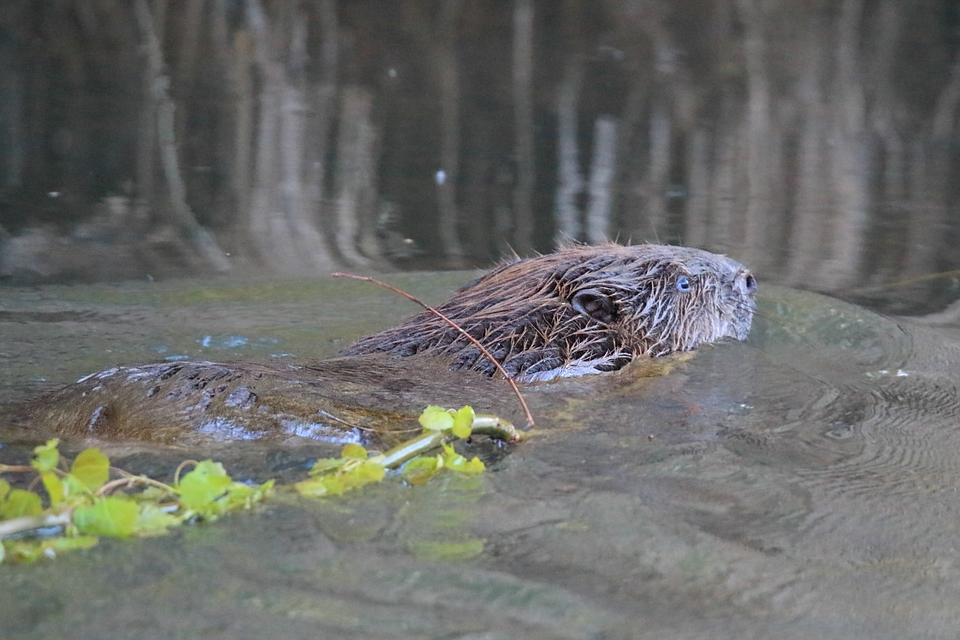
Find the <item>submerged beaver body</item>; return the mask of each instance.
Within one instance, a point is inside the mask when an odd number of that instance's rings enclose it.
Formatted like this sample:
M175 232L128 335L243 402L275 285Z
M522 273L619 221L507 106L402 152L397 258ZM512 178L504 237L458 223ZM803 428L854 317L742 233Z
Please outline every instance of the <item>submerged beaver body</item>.
M182 362L120 367L93 374L31 404L29 422L68 437L89 437L195 445L204 442L298 438L366 442L379 439L403 413L415 414L427 403L448 404L473 403L478 409L500 411L509 400L492 364L472 342L435 314L424 311L393 328L356 341L337 358L307 366L249 363ZM530 382L617 370L637 357L657 357L723 338L744 339L749 331L754 309L755 279L742 265L725 257L685 247L606 245L574 247L543 256L505 263L461 290L437 309L478 340L515 380ZM487 377L449 371L477 370ZM404 361L399 356L436 356Z

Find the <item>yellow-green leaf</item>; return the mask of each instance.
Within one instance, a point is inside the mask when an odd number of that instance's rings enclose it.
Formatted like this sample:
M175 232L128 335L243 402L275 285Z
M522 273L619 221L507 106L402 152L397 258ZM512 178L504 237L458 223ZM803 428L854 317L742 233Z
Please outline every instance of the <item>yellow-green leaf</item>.
M21 489L12 489L9 493L4 501L0 506L0 518L7 519L40 514L43 510L40 496L33 492Z
M453 471L465 474L476 474L481 473L486 469L484 464L479 458L474 457L468 461L464 456L458 456L458 459L447 465L446 466Z
M327 486L325 482L326 478L313 478L295 483L294 488L299 494L311 497L321 497L328 494Z
M354 473L359 477L363 478L368 482L381 482L385 476L386 470L382 465L371 461L366 461L360 465Z
M3 553L5 549L7 561L26 562L32 562L42 558L55 558L58 553L78 549L86 549L95 546L98 542L98 538L94 536L75 536L66 538L62 537L5 541L0 552L0 560L3 560Z
M327 473L342 468L349 460L349 458L340 457L342 458L321 458L316 461L309 472L312 475Z
M0 504L5 499L10 490L10 486L8 482L0 478Z
M261 485L255 485L251 486L237 482L234 482L228 489L225 498L220 501L223 505L224 509L228 510L242 508L249 508L255 503L263 499L272 489L274 482L273 480L269 480Z
M89 494L89 492L85 484L75 476L71 474L68 474L60 478L63 487L64 499L69 502L71 498L82 497Z
M88 448L77 455L71 467L71 474L76 477L91 491L95 491L105 484L109 477L109 458L96 448Z
M441 455L445 467L453 471L466 474L475 474L480 473L485 470L485 466L482 461L475 457L469 461L463 456L457 453L451 445L443 444L444 451Z
M454 414L453 421L451 429L453 434L457 437L462 439L470 436L475 415L475 413L471 406L468 405L463 407Z
M53 439L48 441L43 445L35 447L34 452L34 457L31 461L32 466L41 473L55 469L59 460L59 452L57 448L59 443L59 439Z
M320 497L330 495L340 495L346 489L338 476L321 476L302 481L295 484L294 487L300 494L312 497Z
M46 471L41 474L41 478L50 500L51 506L55 506L63 502L64 498L64 487L60 478L52 471Z
M88 549L97 545L99 541L96 536L81 535L67 538L60 537L51 539L44 541L44 546L56 553L80 549Z
M360 464L345 472L337 476L341 481L345 489L351 489L360 487L375 482L381 481L385 475L385 470L382 466L371 462L365 461Z
M166 512L156 505L150 504L142 504L140 508L135 524L134 530L137 535L159 535L165 533L168 528L179 523L180 519L172 514Z
M359 444L351 443L344 446L341 455L342 458L362 459L365 460L368 454L365 448Z
M116 537L128 537L132 535L135 529L139 510L137 504L125 496L108 496L96 501L93 505L76 507L73 514L73 520L79 531L86 534Z
M404 465L401 471L402 477L409 483L415 485L423 484L442 469L443 463L439 456L421 456L411 460Z
M453 426L454 419L450 412L443 408L438 406L430 405L424 410L419 417L419 422L424 429L434 431L441 431L449 429Z
M233 482L224 470L223 466L210 460L206 460L198 464L192 471L182 478L177 488L180 495L180 502L186 508L204 514L209 514L219 510L214 504L215 500L223 495Z

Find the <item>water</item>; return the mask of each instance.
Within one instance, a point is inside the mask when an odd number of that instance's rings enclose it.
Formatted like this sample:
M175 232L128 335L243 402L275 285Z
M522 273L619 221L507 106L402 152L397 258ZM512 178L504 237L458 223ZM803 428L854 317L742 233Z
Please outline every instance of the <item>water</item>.
M480 478L443 477L417 488L391 481L335 501L276 500L260 510L153 539L102 542L99 548L32 565L0 567L0 635L6 638L316 637L333 638L955 638L960 632L960 534L960 443L957 392L960 334L956 329L926 327L811 294L765 286L750 341L714 345L650 378L643 369L529 387L541 435L505 452L477 446L491 466ZM1 398L8 403L107 365L171 357L303 360L332 354L355 335L390 324L415 308L367 285L337 281L105 285L6 292L0 306ZM465 273L392 276L392 281L436 302L470 277ZM254 474L288 467L298 454L255 447L244 461Z

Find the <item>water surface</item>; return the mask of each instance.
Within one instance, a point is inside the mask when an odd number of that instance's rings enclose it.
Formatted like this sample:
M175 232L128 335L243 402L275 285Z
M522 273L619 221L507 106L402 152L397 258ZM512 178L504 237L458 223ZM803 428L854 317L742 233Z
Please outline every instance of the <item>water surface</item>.
M542 435L504 451L476 445L491 467L479 478L442 477L422 487L405 487L394 479L336 501L277 500L258 511L153 539L102 542L99 548L32 565L0 567L0 635L6 638L322 637L327 638L954 638L960 636L960 490L957 381L960 335L955 329L924 327L815 295L765 286L750 341L709 346L657 376L634 366L618 374L529 386ZM417 309L366 284L324 281L201 284L189 282L61 287L5 291L0 306L0 401L14 402L102 367L167 358L307 360L333 354L355 336L387 325ZM435 303L472 276L463 273L392 276L392 280ZM252 449L250 473L286 473L299 453Z

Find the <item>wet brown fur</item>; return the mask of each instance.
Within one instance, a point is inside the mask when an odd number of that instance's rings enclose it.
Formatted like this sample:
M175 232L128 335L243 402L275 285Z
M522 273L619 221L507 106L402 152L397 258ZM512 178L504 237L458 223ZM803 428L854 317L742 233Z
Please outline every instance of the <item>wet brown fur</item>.
M755 279L742 265L728 258L696 249L655 245L627 246L608 244L597 246L576 246L534 258L507 262L458 292L453 298L436 308L481 342L514 378L529 381L615 370L639 356L659 356L696 348L699 344L727 337L745 339L751 324L754 305ZM461 334L431 312L421 312L395 327L361 339L344 351L342 355L387 352L400 356L424 354L453 356L452 369L473 368L491 376L495 371L493 364Z

